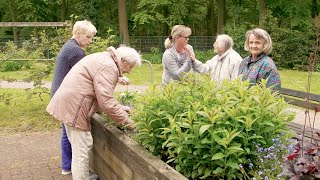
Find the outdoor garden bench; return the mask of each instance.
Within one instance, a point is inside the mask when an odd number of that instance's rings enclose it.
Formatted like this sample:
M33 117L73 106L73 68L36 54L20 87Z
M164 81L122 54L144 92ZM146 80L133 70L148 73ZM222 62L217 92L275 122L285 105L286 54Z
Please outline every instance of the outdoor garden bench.
M282 94L286 102L293 105L300 107L307 108L306 97L309 96L310 103L308 105L310 110L311 120L312 122L313 120L314 111L315 107L320 108L320 95L310 93L309 95L305 92L282 88L280 93ZM304 128L302 124L299 124L294 122L290 122L288 127L297 133L297 135L302 135L303 131ZM312 134L309 128L307 126L305 132L305 137L310 138L312 137ZM315 129L313 130L314 134L314 138L317 137L316 133L320 133L320 129ZM320 122L316 122L314 123L318 123ZM308 118L307 121L309 121Z

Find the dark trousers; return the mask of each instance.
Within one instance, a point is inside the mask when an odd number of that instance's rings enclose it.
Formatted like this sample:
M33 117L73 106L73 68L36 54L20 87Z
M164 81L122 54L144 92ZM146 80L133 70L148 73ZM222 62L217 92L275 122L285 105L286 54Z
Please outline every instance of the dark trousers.
M71 145L68 139L67 135L66 130L63 124L62 125L62 134L61 141L62 163L62 169L65 170L71 170L72 154L72 150Z

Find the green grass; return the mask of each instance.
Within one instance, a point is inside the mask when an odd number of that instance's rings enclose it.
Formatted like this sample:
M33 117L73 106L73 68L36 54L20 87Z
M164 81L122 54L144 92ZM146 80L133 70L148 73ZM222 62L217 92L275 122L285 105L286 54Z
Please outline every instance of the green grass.
M151 84L151 71L149 65L145 63L144 63L139 67L135 67L131 73L129 74L123 74L126 76L131 80L132 84L141 85ZM162 75L162 71L163 69L162 64L153 64L152 66L154 77L154 83L160 84L161 83Z
M8 79L15 80L23 80L29 77L30 77L30 69L21 69L23 70L15 71L10 71L4 72L0 71L0 80ZM40 68L44 69L46 68L46 64L42 63L36 63L35 66L36 68ZM53 73L45 80L46 81L51 81L53 77Z
M286 88L291 89L302 91L306 91L308 75L308 72L295 71L291 70L282 70L280 71L280 75L282 86L282 87ZM312 74L311 83L311 93L318 94L320 94L320 74L319 72L315 72Z
M308 73L306 72L290 70L279 70L282 84L282 87L302 91L306 91L307 77ZM144 63L139 67L135 67L130 74L125 74L125 76L129 77L133 84L138 85L151 84L151 74L150 69L148 64ZM21 80L29 76L29 72L26 70L20 70L22 71L6 72L0 72L0 80L6 78L13 79L17 79ZM320 77L320 72L314 72L312 78L311 88L311 92L315 94L320 94L320 85L319 81ZM162 64L153 64L153 70L155 83L159 84L161 83L162 69ZM52 74L50 77L44 81L52 81Z
M43 101L37 96L31 98L27 98L28 94L26 90L18 89L0 89L0 110L1 114L0 123L0 136L11 134L18 132L30 132L49 131L60 128L60 123L52 118L45 110L50 98L48 94L43 96ZM10 104L6 105L1 100L1 95L5 95L10 98Z

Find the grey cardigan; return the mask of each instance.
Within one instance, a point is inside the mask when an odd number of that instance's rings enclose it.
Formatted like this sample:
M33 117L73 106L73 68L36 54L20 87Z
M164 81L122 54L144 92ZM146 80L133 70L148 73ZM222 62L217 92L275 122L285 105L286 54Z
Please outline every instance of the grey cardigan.
M191 70L192 66L192 62L186 53L185 53L178 54L175 48L173 47L172 47L167 49L166 50L163 55L162 61L163 67L162 81L162 85L164 86L170 82L172 80L174 80L179 81L181 77L184 73L188 73ZM191 45L188 45L188 47L194 54L194 51Z

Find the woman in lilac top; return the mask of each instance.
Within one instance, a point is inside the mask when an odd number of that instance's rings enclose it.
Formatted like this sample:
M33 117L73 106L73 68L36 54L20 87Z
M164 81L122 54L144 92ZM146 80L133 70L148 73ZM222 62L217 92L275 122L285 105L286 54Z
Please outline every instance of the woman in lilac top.
M271 88L271 89L276 91L281 89L280 75L279 74L276 66L274 62L268 55L272 49L272 41L270 35L266 31L262 29L257 28L246 32L246 40L244 45L244 49L252 54L245 58L241 63L239 69L239 75L242 75L242 81L249 80L251 85L255 85L261 82L261 79L266 79L267 81L266 86Z

